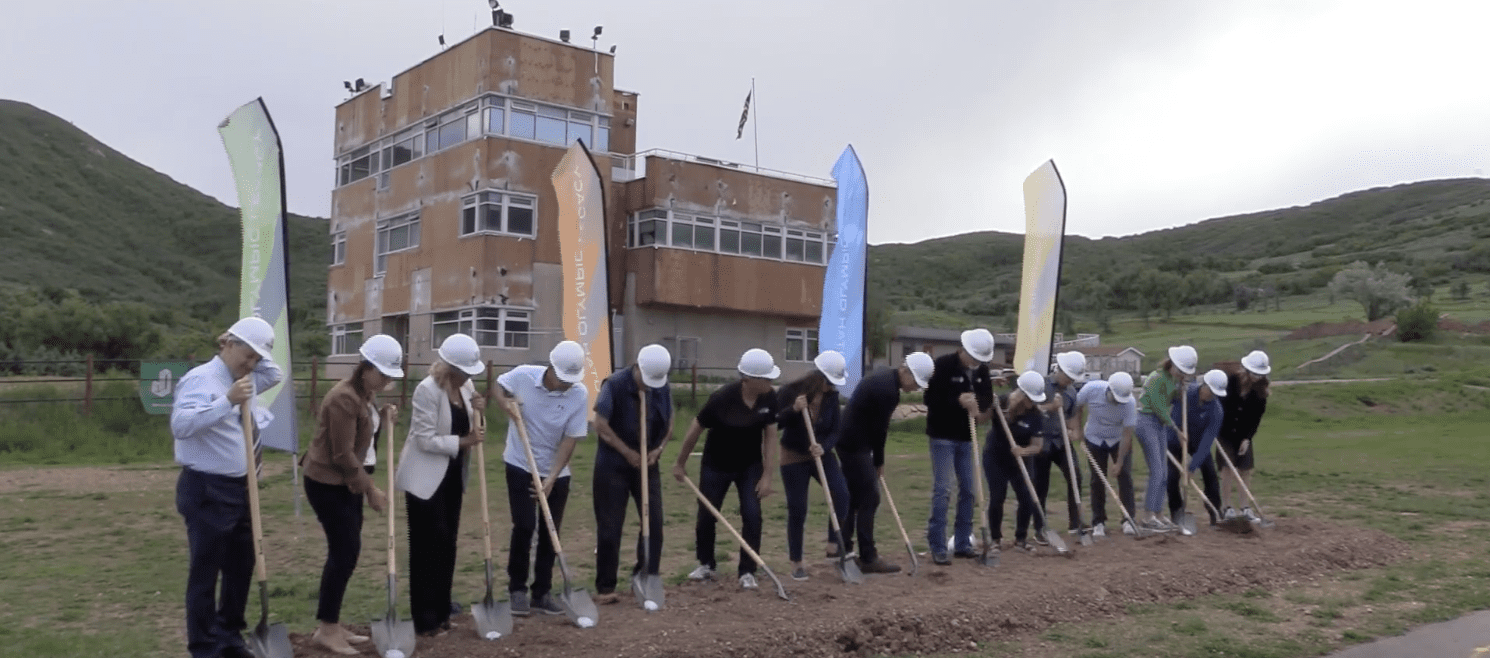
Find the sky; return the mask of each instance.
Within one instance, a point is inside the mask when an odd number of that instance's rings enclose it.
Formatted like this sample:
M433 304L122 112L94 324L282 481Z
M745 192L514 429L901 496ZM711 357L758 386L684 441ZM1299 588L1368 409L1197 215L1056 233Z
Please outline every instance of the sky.
M870 243L908 242L981 230L1024 231L1022 180L1046 160L1054 159L1068 190L1067 233L1093 237L1134 234L1239 213L1302 205L1359 189L1430 179L1481 176L1490 168L1490 88L1485 82L1484 26L1490 23L1490 3L1418 1L1094 2L813 0L569 0L506 0L518 31L554 38L566 28L583 44L595 25L605 26L599 48L617 47L615 86L640 93L637 144L746 163L756 160L752 130L734 137L743 101L754 77L760 166L826 178L844 146L854 146L870 179ZM438 34L452 44L491 22L486 0L164 0L44 2L9 3L0 54L0 98L25 101L64 118L128 156L235 207L237 198L216 125L239 105L263 96L284 141L290 211L319 218L329 215L334 107L348 96L341 82L359 77L378 84L439 51Z

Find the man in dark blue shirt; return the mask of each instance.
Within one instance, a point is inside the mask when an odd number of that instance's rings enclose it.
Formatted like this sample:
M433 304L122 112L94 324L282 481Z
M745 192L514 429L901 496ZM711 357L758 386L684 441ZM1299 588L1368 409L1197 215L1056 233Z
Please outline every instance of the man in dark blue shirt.
M962 332L959 350L935 359L933 375L925 389L924 398L927 409L926 431L929 441L933 479L933 491L930 517L927 526L927 539L932 551L933 562L940 565L951 564L946 549L946 519L953 477L957 480L958 492L954 526L954 554L959 557L976 557L972 547L974 492L976 469L972 455L973 428L968 419L986 422L992 418L993 379L988 366L994 355L995 347L994 337L988 330L980 328Z
M644 460L648 470L649 564L642 565L643 548L640 537L637 543L638 557L632 573L658 574L662 545L663 512L658 459L672 433L672 404L668 376L672 358L666 348L654 344L641 348L635 364L613 374L603 382L596 401L594 423L599 439L593 477L593 494L597 533L596 602L613 603L618 597L615 591L622 531L631 499L635 498L639 511L641 503L641 466ZM644 398L647 409L647 449L642 451L640 439L640 410Z
M1211 447L1219 434L1223 421L1223 411L1221 399L1227 397L1227 379L1224 371L1212 370L1203 375L1202 382L1190 383L1182 395L1182 400L1175 400L1171 406L1171 418L1177 427L1183 424L1181 401L1188 407L1188 437L1182 437L1180 433L1171 430L1168 434L1168 450L1178 460L1183 457L1179 441L1187 439L1190 460L1186 467L1186 471L1200 470L1203 479L1205 496L1218 510L1221 504L1218 473L1211 452ZM1189 495L1184 489L1179 470L1171 463L1168 468L1168 495L1172 520L1181 508L1184 500L1182 494ZM1207 507L1212 526L1219 521L1212 509Z
M1079 468L1072 474L1067 459L1067 448L1063 431L1074 436L1077 432L1076 400L1078 392L1077 381L1085 374L1085 356L1078 351L1058 353L1055 357L1056 363L1052 373L1045 378L1047 402L1039 407L1046 415L1042 424L1044 431L1044 450L1034 457L1031 475L1038 497L1041 510L1045 510L1050 481L1050 470L1052 466L1060 470L1067 483L1068 528L1073 536L1081 531L1079 498L1074 491L1083 484ZM1039 515L1033 518L1036 526L1032 541L1041 545L1046 545ZM1064 409L1066 422L1063 427L1056 406Z

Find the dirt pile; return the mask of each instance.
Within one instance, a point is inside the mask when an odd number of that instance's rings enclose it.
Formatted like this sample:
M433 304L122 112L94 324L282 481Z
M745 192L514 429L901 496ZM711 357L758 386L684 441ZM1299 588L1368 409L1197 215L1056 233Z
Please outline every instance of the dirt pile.
M1358 336L1368 333L1379 336L1384 334L1396 325L1395 318L1387 317L1368 323L1357 321L1351 321L1336 323L1319 322L1302 327L1285 336L1283 340L1303 340L1345 335L1353 335Z
M794 603L778 600L765 577L760 592L741 592L732 577L668 588L666 611L647 614L626 595L620 604L602 606L600 628L581 632L561 617L519 619L513 636L493 643L476 639L468 614L455 621L461 627L441 638L421 639L418 655L427 658L467 656L610 656L676 658L842 657L969 650L976 642L1012 638L1039 632L1058 622L1121 617L1129 605L1170 601L1208 594L1283 587L1333 570L1375 567L1404 557L1406 545L1378 531L1315 521L1286 519L1264 534L1243 536L1205 530L1193 538L1159 537L1138 541L1120 535L1079 550L1076 559L1005 551L1000 566L991 570L960 559L949 567L934 567L925 559L919 576L871 576L859 587L840 584L828 562L814 564L810 582L784 581ZM318 656L303 635L291 635L299 656ZM906 554L887 551L884 557L906 563ZM724 577L734 572L729 566L720 565Z

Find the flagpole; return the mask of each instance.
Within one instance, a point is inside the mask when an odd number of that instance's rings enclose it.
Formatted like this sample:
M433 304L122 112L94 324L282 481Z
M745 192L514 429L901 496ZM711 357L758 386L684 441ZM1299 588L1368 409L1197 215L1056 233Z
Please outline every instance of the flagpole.
M755 151L755 168L759 173L759 152L758 129L758 98L755 88L755 80L752 76L752 88L750 94L751 99L755 106L755 111L752 116L752 123Z

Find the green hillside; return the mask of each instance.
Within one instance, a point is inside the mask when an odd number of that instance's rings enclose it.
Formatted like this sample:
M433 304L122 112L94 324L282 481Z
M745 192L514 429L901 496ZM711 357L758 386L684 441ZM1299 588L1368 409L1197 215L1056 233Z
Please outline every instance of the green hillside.
M239 212L108 147L62 119L25 103L0 100L0 282L41 289L72 288L93 302L131 301L144 303L155 309L176 309L198 320L220 322L236 315L241 247ZM323 324L328 239L325 220L293 216L288 219L292 314L299 326Z

